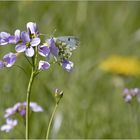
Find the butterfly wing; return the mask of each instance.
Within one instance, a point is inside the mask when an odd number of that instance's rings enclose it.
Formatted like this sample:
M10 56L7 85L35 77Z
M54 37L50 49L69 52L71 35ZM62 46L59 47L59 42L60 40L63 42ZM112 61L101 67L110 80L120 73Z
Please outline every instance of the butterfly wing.
M65 46L71 49L69 50L75 50L79 44L79 38L72 36L60 36L62 37L58 37L54 38L56 42L57 43L63 45L61 44L65 45L67 45Z

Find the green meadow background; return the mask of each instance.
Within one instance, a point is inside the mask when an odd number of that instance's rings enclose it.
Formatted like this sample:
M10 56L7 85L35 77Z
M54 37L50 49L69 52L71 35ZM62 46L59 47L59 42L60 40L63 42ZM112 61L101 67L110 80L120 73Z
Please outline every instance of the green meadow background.
M115 138L140 138L140 105L136 100L131 104L124 103L122 95L123 88L127 87L131 88L140 86L140 80L139 76L135 77L130 76L128 77L104 72L98 68L98 64L104 61L105 58L113 54L117 54L123 56L127 56L140 58L140 2L117 2L75 1L26 1L8 2L0 1L0 31L4 31L14 33L15 29L26 30L26 23L30 21L37 23L40 32L49 36L54 32L54 36L64 36L68 35L77 36L80 38L80 46L75 50L71 59L76 64L72 73L68 73L57 65L54 65L47 71L42 72L36 79L33 85L31 97L31 101L36 102L43 107L45 111L42 113L32 113L31 116L30 138L38 139L39 138L45 138L46 131L49 119L55 103L53 92L56 87L64 91L64 96L60 103L53 122L50 137L56 139L72 139ZM30 66L24 56L21 54L15 64L21 66L26 70L26 75L22 70L15 66L11 68L0 70L0 126L6 122L3 116L5 109L12 106L18 102L24 102L26 98L26 90L30 73ZM0 132L0 139L24 138L25 134L25 127L22 120L19 116L19 123L10 133ZM0 58L2 59L3 55L10 51L14 52L14 45L0 46Z

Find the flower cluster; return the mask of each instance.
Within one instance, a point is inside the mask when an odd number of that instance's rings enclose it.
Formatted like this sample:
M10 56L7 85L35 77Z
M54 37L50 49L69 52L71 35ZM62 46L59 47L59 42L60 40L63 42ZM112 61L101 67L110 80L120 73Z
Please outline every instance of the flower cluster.
M58 42L57 38L53 37L49 38L45 41L43 42L40 38L40 34L37 26L36 23L30 22L28 22L26 26L27 28L27 30L21 32L18 28L15 32L14 35L9 34L11 33L4 32L0 32L0 45L15 44L15 51L17 52L10 52L4 56L2 60L0 62L0 68L6 67L10 67L16 62L17 58L17 54L22 53L26 53L24 54L28 57L34 57L35 55L36 54L46 58L46 60L40 60L38 63L38 70L47 70L50 66L50 62L47 62L51 60L50 57L53 57L56 63L60 64L63 68L69 72L70 71L71 71L74 65L73 62L69 61L69 59L72 53L73 49L70 49L72 48L67 46L72 42L67 42L59 40L59 44L56 42ZM73 44L73 46L75 45L77 44Z
M10 130L11 130L17 125L18 121L13 119L13 116L16 114L18 114L24 118L25 118L26 114L26 108L27 104L26 102L20 103L21 102L17 103L12 107L6 109L5 111L4 118L6 118L6 124L2 125L1 127L1 131L10 132ZM34 102L30 102L30 110L33 112L43 112L43 108L36 103Z
M136 97L139 103L140 101L140 89L138 88L131 89L125 88L123 92L123 97L125 102L131 102L134 97Z

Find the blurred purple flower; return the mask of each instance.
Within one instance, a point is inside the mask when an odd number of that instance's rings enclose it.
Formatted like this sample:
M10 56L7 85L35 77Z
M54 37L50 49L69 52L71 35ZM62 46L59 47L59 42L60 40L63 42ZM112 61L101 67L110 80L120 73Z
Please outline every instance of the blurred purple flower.
M125 88L123 92L123 97L125 102L129 103L132 99L132 96L129 89Z
M9 36L8 41L9 44L17 44L20 40L20 30L18 29L16 30L14 35Z
M38 69L41 70L45 70L49 69L50 65L47 61L44 61L40 60L39 63Z
M9 43L9 40L10 34L6 32L0 32L0 45L5 45Z
M0 131L10 132L17 124L18 123L17 120L12 120L11 118L7 118L6 123L7 124L2 125L0 129L2 130Z
M49 55L50 51L51 50L47 47L49 46L43 45L38 47L38 51L41 56L47 57Z
M132 100L132 96L128 94L129 95L126 95L124 99L126 103L127 102L130 102Z
M14 105L14 106L7 109L5 111L4 117L6 118L10 117L16 113L18 113L22 116L25 116L26 114L26 107L27 103L26 102L20 103L20 102ZM43 108L36 103L34 102L30 102L30 107L31 111L36 112L43 112Z
M62 65L62 66L66 71L70 72L73 68L74 65L73 62L67 60L63 60Z
M21 38L23 42L19 44L16 45L15 50L18 52L25 52L26 56L31 57L34 55L34 51L33 47L37 46L37 44L38 46L40 42L40 38L36 37L34 38L30 38L29 34L26 32L22 32L21 34Z

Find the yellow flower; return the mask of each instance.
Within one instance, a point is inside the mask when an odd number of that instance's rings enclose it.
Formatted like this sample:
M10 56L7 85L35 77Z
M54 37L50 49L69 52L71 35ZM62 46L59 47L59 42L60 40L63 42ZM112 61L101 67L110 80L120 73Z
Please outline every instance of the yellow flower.
M100 63L99 68L105 71L111 72L117 74L127 75L131 75L135 76L140 74L140 62L137 58L133 57L126 57L117 55L113 55L111 56L110 56L102 62Z

